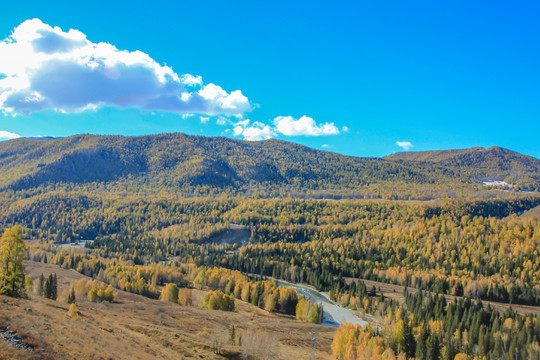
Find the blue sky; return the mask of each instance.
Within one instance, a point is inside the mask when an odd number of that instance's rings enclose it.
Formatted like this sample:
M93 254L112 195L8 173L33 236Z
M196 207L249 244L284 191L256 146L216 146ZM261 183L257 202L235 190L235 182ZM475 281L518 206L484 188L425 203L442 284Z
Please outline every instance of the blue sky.
M214 1L108 2L6 1L0 14L0 39L8 39L0 49L0 98L0 136L65 136L82 133L139 135L166 132L254 139L271 137L356 156L383 156L406 148L415 151L497 145L540 158L540 45L540 4L535 1L406 1ZM94 57L100 42L112 45L99 52L105 60L91 60L73 44L84 44ZM33 53L19 52L31 34L40 34L43 40L32 40ZM71 51L68 61L60 55L58 35ZM21 26L24 21L36 18L42 21ZM29 80L12 85L5 79ZM18 41L11 33L19 27ZM109 89L104 95L99 86Z

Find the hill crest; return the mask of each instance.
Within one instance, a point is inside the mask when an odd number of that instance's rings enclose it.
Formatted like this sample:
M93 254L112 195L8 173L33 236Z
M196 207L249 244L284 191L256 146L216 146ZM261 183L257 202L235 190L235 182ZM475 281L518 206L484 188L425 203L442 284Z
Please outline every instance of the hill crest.
M98 135L83 134L64 138L35 140L22 138L0 143L0 188L18 191L54 184L124 183L133 181L169 189L204 186L216 189L240 189L271 188L277 191L290 189L309 190L363 191L367 189L372 193L391 192L414 184L427 189L469 187L473 192L482 179L503 180L518 186L518 190L540 190L540 160L499 147L425 152L398 153L382 158L360 158L314 149L294 143L275 139L253 142L223 137L210 137L187 135L182 132L142 136Z

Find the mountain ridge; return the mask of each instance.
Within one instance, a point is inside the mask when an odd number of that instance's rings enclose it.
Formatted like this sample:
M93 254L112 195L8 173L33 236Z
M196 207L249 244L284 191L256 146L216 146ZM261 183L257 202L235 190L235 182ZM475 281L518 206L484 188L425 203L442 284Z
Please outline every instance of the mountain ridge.
M21 138L0 143L0 188L18 191L34 188L48 184L65 183L81 184L138 180L157 183L166 188L201 186L216 188L249 188L263 187L308 189L314 191L331 189L344 190L355 190L376 185L384 186L405 185L458 187L463 186L473 188L484 179L497 179L506 180L524 190L540 190L540 160L499 147L423 152L398 153L385 157L356 157L310 148L303 145L276 139L252 142L224 137L209 137L179 133L166 133L153 135L134 136L81 134L69 137L43 140Z

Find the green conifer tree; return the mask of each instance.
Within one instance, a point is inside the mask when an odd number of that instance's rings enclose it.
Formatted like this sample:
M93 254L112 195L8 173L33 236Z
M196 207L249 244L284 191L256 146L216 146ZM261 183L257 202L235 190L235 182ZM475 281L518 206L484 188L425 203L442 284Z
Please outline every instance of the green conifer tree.
M44 288L45 284L45 280L43 275L42 273L39 280L37 292L39 296L44 296L45 290Z
M76 299L75 294L74 288L72 286L70 293L67 298L67 303L70 304L74 304Z

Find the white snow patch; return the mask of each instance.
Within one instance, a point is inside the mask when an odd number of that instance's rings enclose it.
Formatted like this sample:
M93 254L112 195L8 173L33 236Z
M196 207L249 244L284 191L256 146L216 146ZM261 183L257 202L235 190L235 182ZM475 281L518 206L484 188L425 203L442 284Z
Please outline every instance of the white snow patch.
M513 186L513 185L508 183L504 181L499 181L493 180L495 181L484 181L483 184L485 186L497 186L508 187L512 188Z

